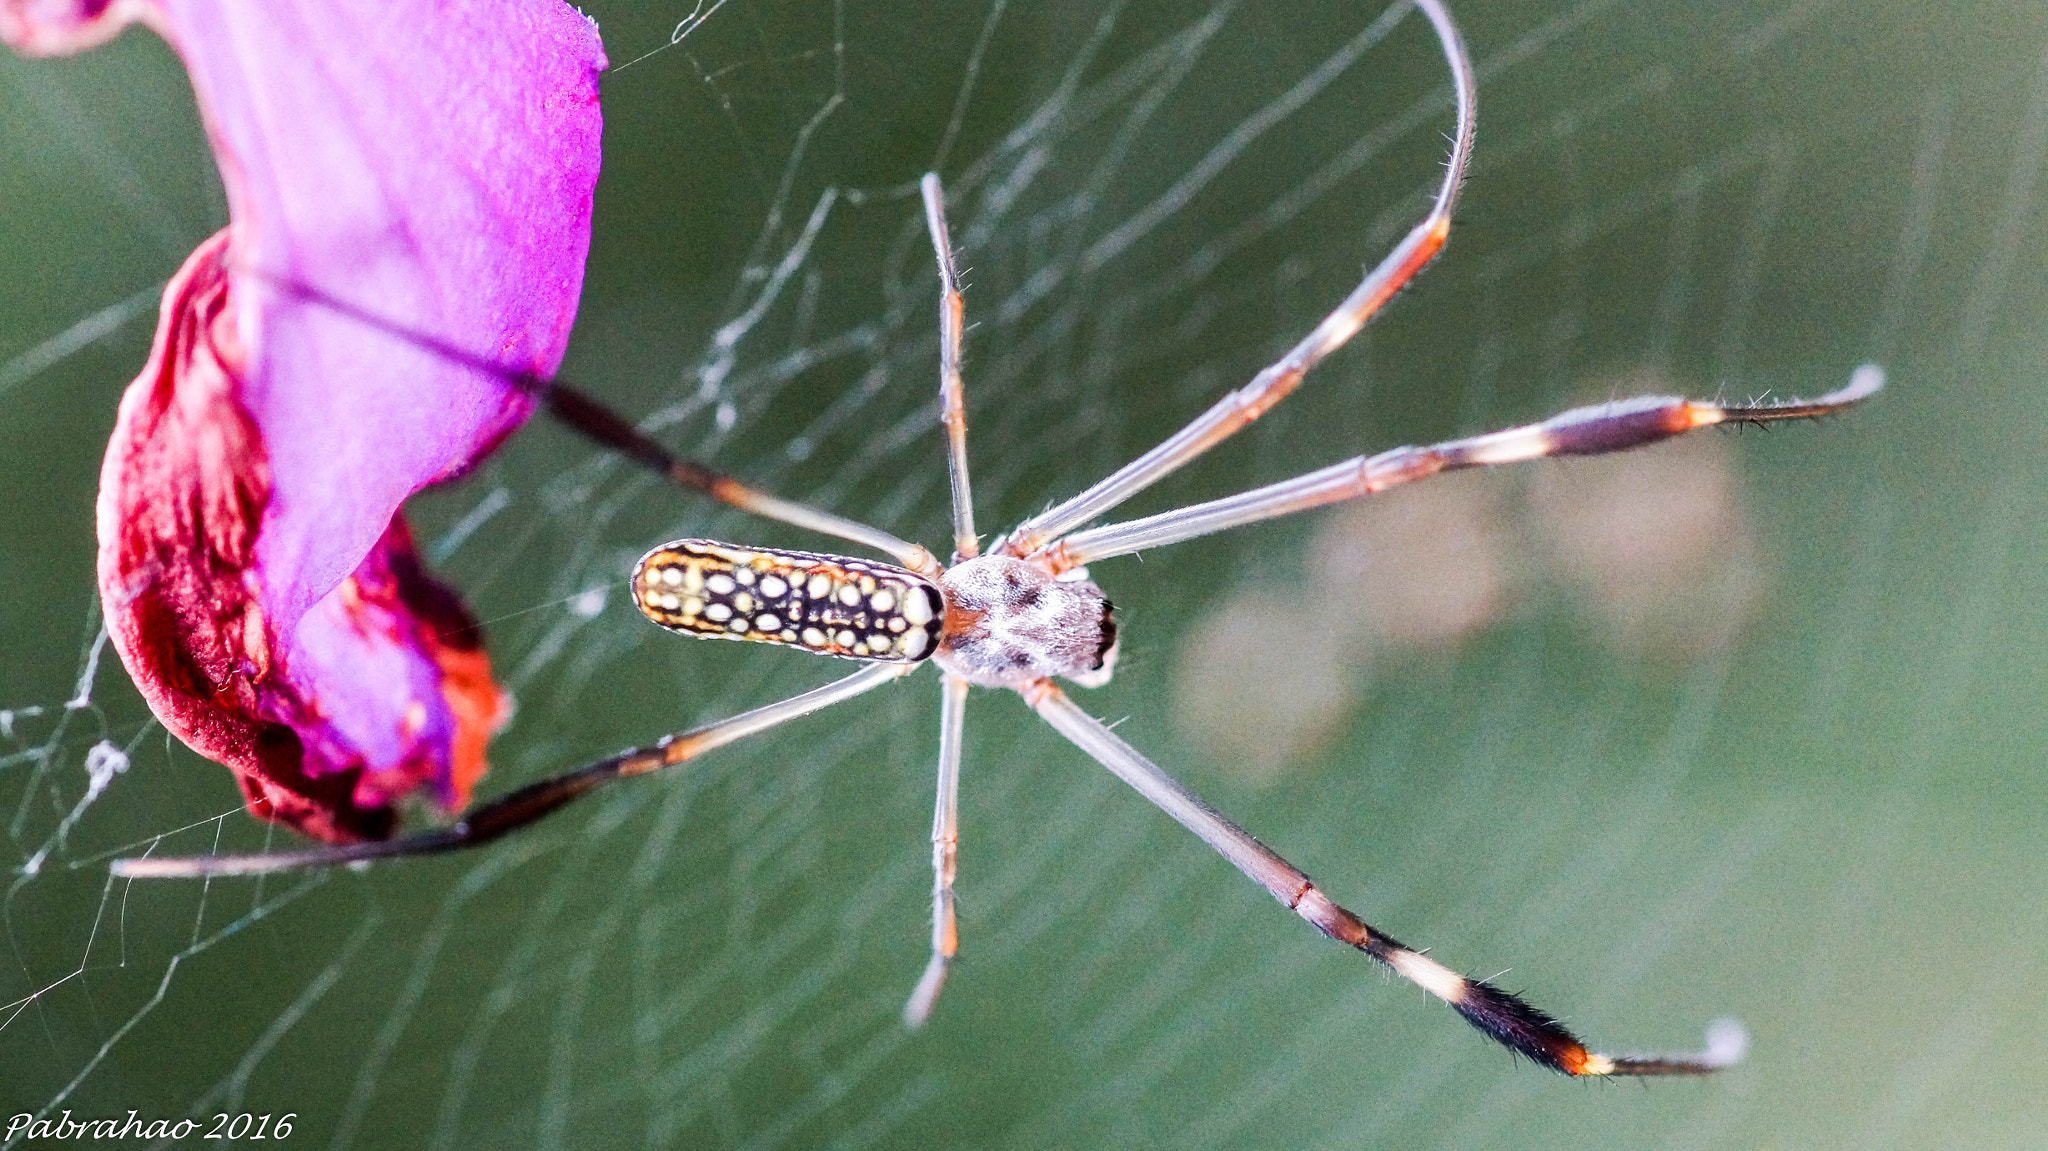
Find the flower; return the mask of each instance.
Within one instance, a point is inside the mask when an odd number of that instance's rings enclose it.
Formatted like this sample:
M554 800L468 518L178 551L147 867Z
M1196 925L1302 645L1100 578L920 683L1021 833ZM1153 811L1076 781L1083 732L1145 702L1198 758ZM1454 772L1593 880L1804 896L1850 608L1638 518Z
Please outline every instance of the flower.
M48 54L88 48L138 19L163 34L186 62L226 185L231 224L195 252L166 288L151 360L126 392L100 479L98 580L110 639L155 714L189 746L235 770L253 812L333 843L382 837L394 830L396 802L417 791L447 810L461 807L484 768L484 744L506 711L472 622L456 597L424 571L398 508L413 491L460 474L527 418L533 402L510 373L550 374L563 354L580 290L601 141L596 76L605 63L594 25L558 0L456 0L428 5L313 0L0 0L0 36L21 51ZM509 372L481 372L349 312L382 316L422 338L501 362Z

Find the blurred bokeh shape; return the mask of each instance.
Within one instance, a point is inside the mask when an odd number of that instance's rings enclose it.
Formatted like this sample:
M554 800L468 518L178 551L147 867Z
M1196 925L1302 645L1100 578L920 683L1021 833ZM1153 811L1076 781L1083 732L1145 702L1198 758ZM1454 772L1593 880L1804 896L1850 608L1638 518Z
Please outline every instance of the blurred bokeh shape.
M1412 672L1416 656L1452 653L1491 625L1567 597L1583 620L1587 639L1620 657L1657 664L1680 663L1732 643L1750 616L1766 582L1766 565L1742 504L1733 434L1699 435L1615 455L1543 461L1512 473L1478 471L1445 476L1345 504L1320 522L1306 550L1298 585L1249 584L1208 611L1181 644L1175 687L1176 719L1192 741L1245 779L1269 783L1343 734L1376 679ZM1591 400L1682 391L1666 381L1641 373L1580 392Z

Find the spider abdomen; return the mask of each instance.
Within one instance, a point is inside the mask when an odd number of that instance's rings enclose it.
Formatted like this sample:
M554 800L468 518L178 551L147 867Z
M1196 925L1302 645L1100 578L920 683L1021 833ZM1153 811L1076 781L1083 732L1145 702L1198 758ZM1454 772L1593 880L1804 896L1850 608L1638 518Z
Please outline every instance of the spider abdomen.
M931 656L939 635L941 592L931 581L906 569L866 560L789 550L738 547L709 540L683 539L660 545L638 561L632 577L633 600L642 613L664 628L698 636L780 644L847 658L913 664Z
M1107 682L1114 661L1116 629L1111 617L1111 604L1098 586L1085 579L1056 578L1035 565L1008 556L986 555L956 564L939 578L946 608L937 657L947 670L981 686L1014 687L1048 676L1061 676L1088 687Z

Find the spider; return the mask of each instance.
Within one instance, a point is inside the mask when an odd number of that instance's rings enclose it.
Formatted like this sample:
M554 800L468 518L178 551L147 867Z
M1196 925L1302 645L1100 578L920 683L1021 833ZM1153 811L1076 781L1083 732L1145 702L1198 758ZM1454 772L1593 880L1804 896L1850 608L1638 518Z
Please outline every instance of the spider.
M1084 527L1270 410L1431 261L1445 242L1476 129L1475 79L1461 36L1440 0L1416 0L1442 47L1452 79L1457 118L1447 170L1426 215L1335 309L1289 352L1161 444L1089 488L981 547L970 494L961 357L963 302L937 174L925 174L920 187L940 280L940 405L950 473L953 558L943 565L925 548L864 524L772 496L669 451L564 382L525 377L303 286L284 287L534 391L557 419L686 487L767 519L845 540L893 558L895 563L686 538L650 550L633 571L632 596L639 609L661 627L693 635L785 645L868 665L825 686L544 779L473 808L451 826L385 841L275 854L116 861L115 873L132 877L241 876L475 847L527 826L608 782L681 764L717 747L862 694L934 663L941 673L931 957L903 1012L913 1028L929 1018L957 948L954 891L958 837L957 794L966 700L973 686L1013 690L1058 732L1139 792L1322 933L1359 950L1446 1003L1493 1040L1552 1069L1575 1076L1699 1074L1738 1058L1740 1042L1714 1040L1699 1057L1616 1057L1593 1053L1556 1019L1496 985L1459 974L1340 907L1301 871L1204 802L1069 698L1056 679L1094 688L1110 680L1118 648L1111 603L1087 572L1093 563L1376 492L1455 469L1626 449L1713 425L1811 417L1842 411L1882 387L1882 370L1867 364L1843 388L1817 399L1724 405L1651 395L1567 411L1537 424L1356 458L1247 492L1122 523Z

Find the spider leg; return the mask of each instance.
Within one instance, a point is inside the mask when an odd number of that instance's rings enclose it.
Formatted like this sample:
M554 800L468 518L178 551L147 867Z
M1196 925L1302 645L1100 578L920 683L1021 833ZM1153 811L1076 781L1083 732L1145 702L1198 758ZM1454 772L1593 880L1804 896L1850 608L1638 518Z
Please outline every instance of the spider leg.
M948 438L948 458L952 500L952 513L956 559L971 559L979 554L978 535L975 531L966 450L966 413L960 365L964 317L964 305L946 223L942 187L936 173L926 173L920 184L930 234L936 254L941 284L941 416Z
M1356 948L1452 1006L1467 1021L1499 1043L1554 1070L1577 1076L1635 1076L1709 1073L1738 1059L1740 1043L1710 1035L1710 1052L1700 1057L1613 1057L1593 1053L1557 1020L1511 993L1486 982L1464 977L1379 931L1327 898L1306 875L1212 808L1075 704L1050 679L1039 679L1018 690L1055 729L1224 856L1231 863L1325 935Z
M1863 365L1843 388L1811 401L1794 400L1738 406L1722 406L1669 397L1648 396L1571 410L1543 422L1423 447L1404 447L1361 457L1252 491L1131 521L1083 530L1057 543L1044 554L1056 572L1106 558L1204 536L1238 526L1384 490L1447 471L1562 455L1589 455L1624 450L1713 425L1815 417L1844 410L1880 389L1884 372L1877 365Z
M854 674L799 695L636 748L532 784L470 809L452 826L394 839L292 852L183 858L131 858L112 861L112 874L128 878L185 878L259 874L339 865L370 860L442 853L481 845L534 823L585 794L622 777L643 774L684 762L704 752L863 693L917 669L917 664L874 664Z
M1456 129L1447 170L1430 212L1361 282L1343 302L1289 352L1161 444L1078 495L1024 522L998 545L1003 554L1023 556L1117 506L1252 422L1289 394L1312 368L1354 336L1377 311L1430 262L1446 241L1457 192L1471 153L1476 117L1476 91L1472 68L1459 32L1438 0L1415 0L1437 33L1451 70L1457 110Z
M300 282L257 269L253 273L277 289L501 381L512 388L536 397L549 415L602 446L608 447L683 487L759 516L852 542L896 558L905 567L934 578L942 569L926 549L870 526L757 490L707 466L674 455L630 422L571 385L479 355Z
M953 887L955 878L958 837L958 786L962 755L965 705L970 685L967 680L948 674L943 682L937 797L932 836L934 877L932 956L903 1012L906 1027L921 1027L932 1011L958 946Z
M865 524L760 491L704 465L676 456L623 418L571 386L557 381L547 384L541 394L546 412L586 437L616 451L684 487L753 514L848 541L895 557L904 567L934 579L943 569L925 548Z

